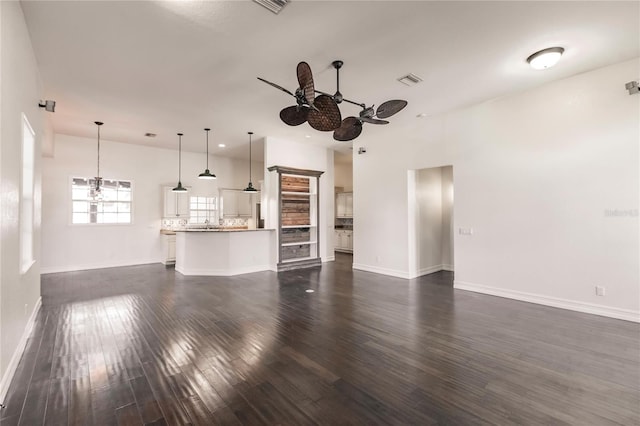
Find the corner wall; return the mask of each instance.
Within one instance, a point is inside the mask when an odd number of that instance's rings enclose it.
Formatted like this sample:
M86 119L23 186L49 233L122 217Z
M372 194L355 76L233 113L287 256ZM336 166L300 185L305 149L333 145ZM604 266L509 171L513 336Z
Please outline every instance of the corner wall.
M0 225L0 402L2 401L21 356L32 321L40 302L40 275L41 259L40 254L41 146L51 131L45 112L37 106L42 96L42 90L37 63L33 51L20 3L2 1L0 5L0 203L1 210ZM26 115L36 135L35 153L34 208L34 252L35 262L25 274L21 273L20 262L20 227L22 164L22 112Z
M451 164L455 171L455 207L454 228L473 228L473 235L454 234L456 288L465 289L640 322L639 176L640 95L629 96L623 84L640 76L640 61L636 59L543 85L535 89L415 122L411 139L393 139L392 129L382 129L375 135L367 136L367 154L354 157L354 222L359 230L354 235L354 267L407 278L409 274L408 171ZM606 297L595 296L595 285L606 287Z

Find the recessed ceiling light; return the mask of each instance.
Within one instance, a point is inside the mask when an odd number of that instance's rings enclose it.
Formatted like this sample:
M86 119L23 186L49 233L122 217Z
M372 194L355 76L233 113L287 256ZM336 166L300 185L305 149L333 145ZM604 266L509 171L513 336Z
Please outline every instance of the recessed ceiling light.
M149 137L152 138L157 136L157 134L148 132L144 134L145 137Z
M311 135L305 135L305 138L311 138Z
M221 143L217 145L219 146L217 147L224 148L227 146L225 144Z
M311 289L304 290L308 293L314 293L314 290L312 289Z
M544 49L534 53L527 58L527 62L529 63L531 67L537 70L541 70L549 68L555 65L560 59L565 49L561 47L552 47L550 48Z
M418 118L422 118L427 117L427 114L425 113L419 113L421 114L417 114L416 117Z

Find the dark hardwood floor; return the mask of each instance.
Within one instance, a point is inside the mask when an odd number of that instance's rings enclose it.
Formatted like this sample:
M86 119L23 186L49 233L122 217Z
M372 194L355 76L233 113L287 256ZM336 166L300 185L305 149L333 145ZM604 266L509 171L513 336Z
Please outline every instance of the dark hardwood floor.
M185 277L160 264L46 275L42 279L43 305L0 414L1 425L60 425L307 424L507 424L640 425L640 325L452 289L452 273L441 272L410 281L350 270L351 256L337 253L337 261L318 268L280 273L265 272L226 278Z

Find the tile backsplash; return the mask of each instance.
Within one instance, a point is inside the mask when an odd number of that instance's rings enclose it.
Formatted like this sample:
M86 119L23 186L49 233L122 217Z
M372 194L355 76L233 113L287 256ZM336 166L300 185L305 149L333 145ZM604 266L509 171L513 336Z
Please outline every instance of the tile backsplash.
M348 228L352 228L353 226L353 218L336 218L335 221L335 225L341 227Z
M162 229L173 230L182 229L186 228L189 224L188 219L172 218L163 218L161 224ZM225 218L221 219L221 223L218 223L217 226L228 227L243 227L248 226L248 218ZM213 224L214 226L217 224Z

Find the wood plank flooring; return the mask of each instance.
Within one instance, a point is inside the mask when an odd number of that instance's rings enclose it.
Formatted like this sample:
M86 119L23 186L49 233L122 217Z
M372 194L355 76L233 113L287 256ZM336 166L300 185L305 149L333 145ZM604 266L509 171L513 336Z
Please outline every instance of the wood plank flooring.
M160 264L46 275L42 279L43 305L0 414L1 425L207 425L266 424L271 425L422 424L640 425L640 325L452 289L452 273L443 272L408 281L350 270L351 255L337 253L337 261L318 268L280 273L265 272L232 277L186 277Z

